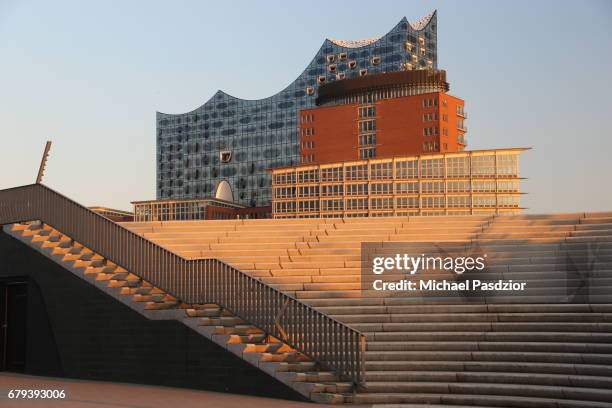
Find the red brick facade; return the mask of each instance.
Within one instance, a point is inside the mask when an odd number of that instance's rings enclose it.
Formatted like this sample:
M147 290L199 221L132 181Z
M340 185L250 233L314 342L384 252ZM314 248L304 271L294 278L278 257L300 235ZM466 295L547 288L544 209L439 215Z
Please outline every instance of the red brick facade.
M465 146L464 101L443 92L434 92L418 95L379 100L371 104L348 104L320 107L302 110L300 116L301 162L316 164L372 158L380 158L436 152L454 152L463 150ZM374 109L368 110L372 105Z

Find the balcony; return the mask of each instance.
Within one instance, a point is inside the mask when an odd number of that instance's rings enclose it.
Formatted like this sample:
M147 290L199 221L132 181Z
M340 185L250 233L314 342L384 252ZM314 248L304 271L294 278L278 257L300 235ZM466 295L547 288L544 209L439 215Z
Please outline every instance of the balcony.
M467 126L464 124L460 125L457 125L457 129L462 132L467 132Z
M467 119L467 117L468 117L466 112L462 110L463 111L458 111L456 112L458 116L463 117L461 118Z
M464 135L458 135L457 138L457 142L462 145L465 146L467 146L467 141Z

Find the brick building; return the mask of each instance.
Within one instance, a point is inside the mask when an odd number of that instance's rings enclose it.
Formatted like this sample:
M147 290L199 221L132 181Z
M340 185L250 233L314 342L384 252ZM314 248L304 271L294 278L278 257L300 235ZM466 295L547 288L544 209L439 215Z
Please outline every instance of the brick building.
M301 163L318 164L372 158L387 158L400 155L413 155L425 153L441 153L462 151L466 146L464 101L447 93L449 88L444 70L415 70L362 76L320 86L317 107L302 110L300 116L300 135Z

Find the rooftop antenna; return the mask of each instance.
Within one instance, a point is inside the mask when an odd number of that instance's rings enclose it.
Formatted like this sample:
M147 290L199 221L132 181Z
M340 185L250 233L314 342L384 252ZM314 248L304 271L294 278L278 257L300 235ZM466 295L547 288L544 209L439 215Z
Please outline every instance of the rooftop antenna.
M50 150L52 142L53 141L47 141L45 147L41 161L36 182L36 184L41 184L44 176L44 173Z

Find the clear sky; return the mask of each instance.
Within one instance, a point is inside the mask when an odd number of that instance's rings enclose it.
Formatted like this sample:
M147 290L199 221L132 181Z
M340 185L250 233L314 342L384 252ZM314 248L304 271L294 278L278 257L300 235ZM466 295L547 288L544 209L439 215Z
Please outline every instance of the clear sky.
M0 189L34 182L45 139L54 140L45 183L85 205L105 205L130 210L130 200L155 199L155 112L182 113L202 105L218 88L238 97L253 99L269 96L285 87L303 70L325 38L358 39L385 34L405 15L411 22L438 8L438 45L439 67L447 70L452 93L466 100L469 149L523 146L534 148L523 155L524 201L530 212L553 212L612 210L612 1L310 1L304 2L282 1L54 1L0 0Z

